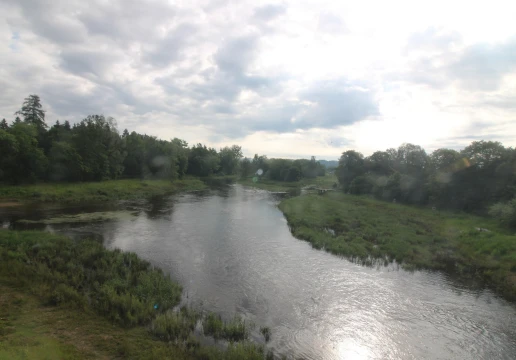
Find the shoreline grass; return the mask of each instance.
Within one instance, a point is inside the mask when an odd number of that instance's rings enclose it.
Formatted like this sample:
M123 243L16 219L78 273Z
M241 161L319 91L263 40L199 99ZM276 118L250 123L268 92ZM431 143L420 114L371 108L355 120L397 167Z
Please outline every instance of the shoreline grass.
M44 232L0 230L0 358L20 359L27 358L48 358L47 354L55 354L62 359L101 358L123 358L150 359L161 358L214 360L221 359L263 359L267 354L262 346L245 341L249 331L245 323L235 321L224 323L219 337L229 340L231 344L225 349L202 346L193 334L196 322L207 322L196 310L183 307L179 311L175 310L180 301L182 290L180 285L133 253L105 249L101 243L89 240L75 241L65 237Z
M288 192L299 191L302 187L313 186L321 188L329 189L333 188L334 184L337 184L337 178L333 175L326 175L311 179L307 178L304 178L298 181L292 182L275 181L262 178L256 178L256 181L253 180L253 177L249 178L240 179L236 182L245 186L254 187L273 192Z
M167 195L183 191L190 191L206 189L207 185L200 178L186 178L181 180L167 181L169 180L145 180L133 179L111 180L99 182L73 183L43 183L27 185L0 185L0 204L4 203L12 206L16 202L28 203L43 202L59 202L68 203L91 202L99 202L121 200L129 200Z
M279 204L279 209L284 213L292 233L297 238L308 241L315 249L323 249L334 254L343 256L370 266L378 261L388 263L394 260L407 269L426 269L441 270L459 275L459 278L475 278L483 281L486 285L510 300L516 300L516 237L494 220L470 215L437 211L398 204L386 203L369 198L343 194L342 192L331 192L322 196L316 195L308 195L286 199ZM477 229L489 229L481 232Z

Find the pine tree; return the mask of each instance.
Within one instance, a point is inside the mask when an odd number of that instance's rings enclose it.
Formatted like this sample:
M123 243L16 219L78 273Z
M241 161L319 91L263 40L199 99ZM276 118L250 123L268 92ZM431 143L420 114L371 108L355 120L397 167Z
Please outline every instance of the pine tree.
M24 122L36 125L39 128L43 129L47 128L47 124L45 122L45 112L42 108L39 96L37 95L29 95L29 97L25 98L24 102L22 106L21 110L15 113L23 116Z
M6 130L10 127L9 126L6 120L5 121L5 117L0 123L0 129L5 130Z

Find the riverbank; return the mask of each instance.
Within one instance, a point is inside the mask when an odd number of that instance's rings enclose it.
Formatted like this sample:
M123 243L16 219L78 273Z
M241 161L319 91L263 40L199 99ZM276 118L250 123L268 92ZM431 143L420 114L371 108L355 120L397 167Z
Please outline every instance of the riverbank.
M74 242L65 237L43 232L29 231L24 232L0 230L0 358L14 359L59 357L64 359L131 358L139 359L162 358L187 359L263 359L265 355L263 347L245 341L249 331L246 324L238 319L225 322L212 314L205 315L194 309L184 308L174 312L170 310L178 305L181 297L181 286L155 268L132 253L125 253L118 250L106 250L100 243L93 241ZM205 324L203 333L235 341L225 350L202 346L193 335L195 326L199 321Z
M394 260L407 269L423 268L441 270L457 274L463 278L477 278L510 300L516 300L516 236L500 226L496 221L464 214L457 214L382 202L366 197L347 195L340 192L330 192L322 196L310 195L286 199L278 205L285 216L294 236L310 242L314 248L326 250L337 255L341 255L365 264L388 263Z
M207 186L200 178L186 178L186 179L170 181L166 180L143 180L135 179L113 180L98 182L76 183L45 183L29 185L0 185L0 204L7 204L13 207L16 203L26 202L59 202L64 203L97 202L120 200L131 200L156 196L162 196L184 191L192 191L205 189Z
M333 175L325 175L327 176L322 176L311 179L306 178L293 182L276 181L268 180L263 178L255 177L240 179L237 182L242 185L261 189L273 192L292 192L299 191L302 187L313 186L317 188L332 189L335 184L337 184L337 178Z

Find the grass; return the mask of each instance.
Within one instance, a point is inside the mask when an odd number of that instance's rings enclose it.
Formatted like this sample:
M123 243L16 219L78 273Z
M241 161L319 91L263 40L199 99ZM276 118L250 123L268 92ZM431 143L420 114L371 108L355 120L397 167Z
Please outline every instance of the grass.
M488 285L509 299L516 300L516 236L509 233L494 220L468 215L437 211L377 201L370 198L347 195L340 192L330 192L324 195L309 195L287 199L280 203L279 207L285 215L294 236L310 242L314 248L323 249L362 263L371 265L378 262L387 264L395 260L409 270L421 268L443 270L455 273L464 278L471 277L483 280ZM478 231L477 228L484 228L491 231Z
M221 359L262 359L267 355L263 347L245 341L248 331L244 322L229 322L223 324L221 336L232 342L226 350L202 346L192 333L198 321L207 322L197 311L183 307L178 311L174 310L181 298L181 286L145 261L138 258L136 254L106 249L95 241L73 241L65 237L43 232L0 230L0 359L44 359L51 358L74 359L100 359L104 358L155 359L159 358L216 360Z
M181 180L170 181L164 180L139 180L135 179L113 180L98 182L76 183L45 183L29 185L0 185L0 203L13 205L13 201L24 202L65 202L69 203L111 201L115 200L144 198L154 196L160 196L182 191L200 190L206 188L206 184L197 178L188 178Z
M204 334L212 336L216 339L222 338L226 339L230 341L238 341L247 340L249 336L249 329L244 320L243 321L240 317L236 317L229 321L223 321L221 317L217 314L209 313L206 317L203 322L203 326Z
M251 178L247 178L238 180L238 184L239 183L246 186L254 187L269 191L276 192L292 192L299 191L302 187L313 186L320 188L331 189L333 185L337 183L337 178L333 175L327 175L311 179L305 178L295 182L291 182L273 181L262 178L256 178L256 182Z

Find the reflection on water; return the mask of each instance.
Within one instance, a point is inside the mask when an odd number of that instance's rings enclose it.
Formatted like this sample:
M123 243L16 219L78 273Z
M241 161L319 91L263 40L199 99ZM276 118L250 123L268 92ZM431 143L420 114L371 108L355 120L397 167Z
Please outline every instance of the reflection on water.
M185 300L230 317L236 312L260 326L269 326L273 332L269 346L278 353L294 354L297 359L515 359L516 352L516 307L500 299L487 290L471 289L439 273L423 272L406 273L393 266L378 269L358 266L338 257L312 249L308 243L293 238L281 213L275 206L277 199L262 191L236 185L215 190L154 199L148 202L118 204L118 208L136 210L138 215L132 220L53 226L49 230L62 232L77 238L92 236L103 240L107 247L133 251L169 272L185 286ZM0 217L5 222L14 218L51 216L65 212L99 211L98 205L85 208L21 209L14 211L0 210Z

